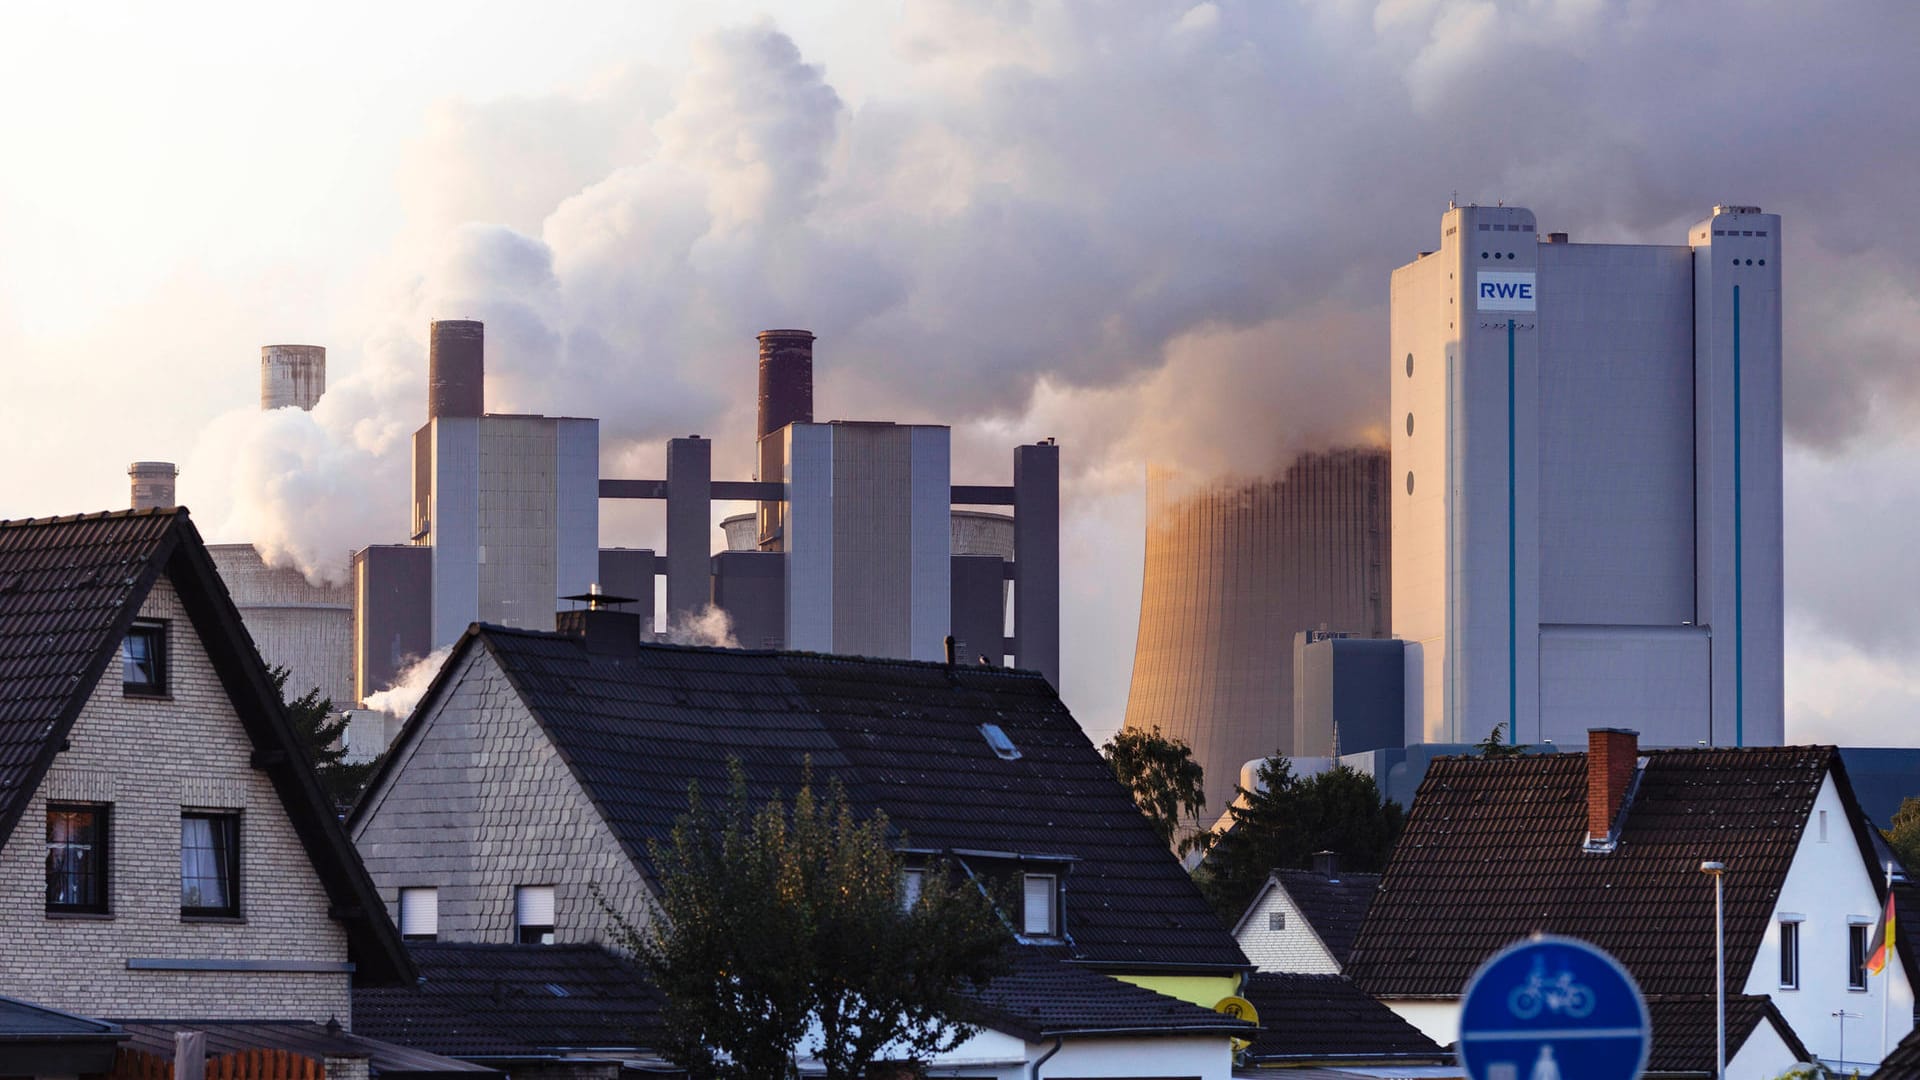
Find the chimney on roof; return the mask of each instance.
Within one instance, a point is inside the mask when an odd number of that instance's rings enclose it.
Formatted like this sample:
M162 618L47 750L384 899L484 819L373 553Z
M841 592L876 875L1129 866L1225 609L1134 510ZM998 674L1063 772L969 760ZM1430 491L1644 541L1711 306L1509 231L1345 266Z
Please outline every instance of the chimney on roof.
M1589 728L1588 769L1588 818L1590 842L1609 839L1636 772L1638 759L1637 732L1621 728Z
M597 583L590 585L588 593L561 598L567 600L586 604L585 609L563 610L556 613L555 628L559 633L582 639L589 653L613 655L635 655L642 638L642 617L638 612L613 610L617 606L635 603L635 599L604 594Z
M1323 850L1313 854L1313 871L1331 882L1336 882L1340 881L1339 862L1340 857L1338 853L1330 850Z

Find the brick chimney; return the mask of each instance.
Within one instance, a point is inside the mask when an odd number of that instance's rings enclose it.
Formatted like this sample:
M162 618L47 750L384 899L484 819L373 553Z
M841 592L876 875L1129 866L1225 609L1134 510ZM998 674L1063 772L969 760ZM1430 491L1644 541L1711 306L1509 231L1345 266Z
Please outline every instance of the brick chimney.
M1619 728L1589 728L1588 769L1588 803L1589 837L1596 841L1609 838L1636 771L1638 758L1637 731Z

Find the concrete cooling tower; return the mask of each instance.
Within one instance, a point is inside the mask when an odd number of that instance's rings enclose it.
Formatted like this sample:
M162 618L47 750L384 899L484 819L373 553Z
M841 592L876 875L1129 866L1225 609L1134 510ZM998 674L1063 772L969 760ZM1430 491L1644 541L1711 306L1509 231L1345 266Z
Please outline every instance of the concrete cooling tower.
M1163 469L1149 469L1145 563L1140 621L1125 727L1158 728L1189 743L1206 774L1207 824L1229 806L1243 762L1293 750L1293 643L1296 632L1321 628L1383 638L1389 631L1389 456L1385 449L1348 449L1302 455L1277 479L1196 486Z

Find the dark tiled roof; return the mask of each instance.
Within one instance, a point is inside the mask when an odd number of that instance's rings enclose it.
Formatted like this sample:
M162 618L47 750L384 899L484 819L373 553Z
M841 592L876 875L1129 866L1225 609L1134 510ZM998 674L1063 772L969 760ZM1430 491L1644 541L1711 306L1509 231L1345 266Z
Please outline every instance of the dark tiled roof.
M661 1026L659 996L641 968L595 945L550 945L413 943L408 946L421 977L418 986L356 989L353 1001L356 1030L365 1035L442 1054L470 1058L531 1056L588 1048L638 1048L654 1045Z
M1197 970L1248 966L1237 945L1141 814L1045 679L1035 674L987 667L757 651L639 645L624 654L590 653L576 637L486 626L472 629L443 669L443 679L478 641L496 659L642 871L652 875L647 842L665 840L686 806L689 780L713 794L727 790L727 759L740 759L759 798L796 789L808 758L818 776L839 778L856 806L883 810L912 850L976 850L1070 857L1064 924L1077 960L1095 963L1177 965ZM1019 748L1017 760L1001 759L982 736L981 723L998 724Z
M1250 1024L1049 956L1041 949L1015 947L1012 970L968 995L977 1005L977 1013L969 1019L1030 1041L1078 1033L1099 1032L1140 1036L1225 1034L1245 1037L1254 1031Z
M320 1060L328 1056L367 1057L373 1079L402 1080L445 1076L455 1080L486 1080L500 1076L495 1070L417 1049L393 1044L359 1034L330 1029L328 1025L306 1021L153 1020L137 1019L118 1021L131 1036L127 1046L173 1060L176 1033L183 1031L205 1032L208 1057L254 1049L282 1049Z
M1289 895L1338 964L1345 966L1371 901L1379 886L1381 875L1370 873L1342 873L1334 880L1316 871L1296 870L1275 870L1274 875L1285 887Z
M1920 1027L1916 1027L1894 1049L1883 1061L1880 1067L1873 1075L1878 1080L1920 1080Z
M0 846L5 843L100 679L116 679L120 643L156 581L164 572L171 581L319 876L347 928L358 980L411 979L401 941L318 782L257 653L188 513L182 508L0 522Z
M1535 930L1560 933L1594 942L1624 962L1649 995L1690 995L1712 991L1714 883L1697 869L1704 859L1725 862L1729 984L1743 984L1815 798L1830 772L1851 808L1844 771L1832 747L1651 751L1615 851L1599 855L1582 851L1586 830L1586 754L1568 753L1508 759L1441 758L1431 764L1346 970L1364 989L1379 997L1456 997L1484 958ZM1872 859L1858 814L1853 825L1864 862Z
M1359 1059L1413 1059L1443 1062L1452 1060L1448 1052L1390 1009L1366 994L1344 976L1262 972L1250 976L1240 994L1255 1006L1263 1030L1246 1052L1248 1061L1353 1061Z
M41 778L52 746L62 737L103 672L174 545L174 512L143 512L0 523L0 843L5 840Z
M1716 1071L1717 1035L1717 1009L1715 997L1710 995L1656 996L1648 998L1648 1010L1654 1031L1648 1067L1648 1073L1713 1075ZM1730 1062L1761 1023L1771 1021L1798 1061L1813 1061L1811 1054L1768 996L1762 995L1731 995L1727 1001L1727 1057Z
M52 1009L16 999L0 997L0 1038L30 1036L83 1037L91 1036L117 1038L119 1033L115 1026L109 1023Z

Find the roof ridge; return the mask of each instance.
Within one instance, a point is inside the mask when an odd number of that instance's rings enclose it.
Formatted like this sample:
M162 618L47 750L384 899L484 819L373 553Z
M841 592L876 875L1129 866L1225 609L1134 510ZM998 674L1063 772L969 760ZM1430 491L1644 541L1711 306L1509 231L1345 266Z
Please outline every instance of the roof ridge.
M126 518L172 516L189 517L189 509L184 506L107 510L46 517L13 519L0 519L0 528L55 525Z
M951 666L944 661L829 653L804 650L719 646L654 640L638 642L637 648L693 653L763 656L815 660L837 665L882 666L907 669L946 670ZM473 624L484 634L512 636L538 640L579 641L576 636L559 631L551 631L482 622ZM993 665L953 664L951 668L973 675L990 675L997 678L1044 679L1043 675L1031 669Z

